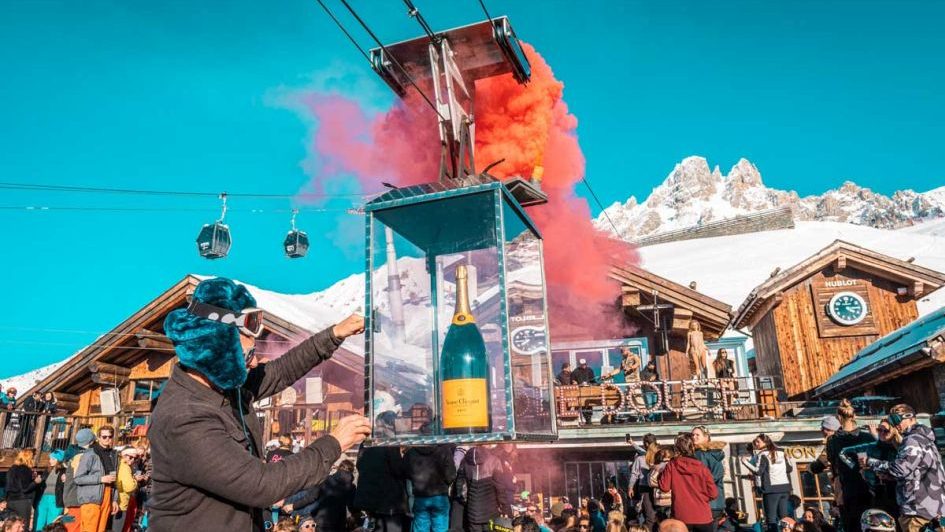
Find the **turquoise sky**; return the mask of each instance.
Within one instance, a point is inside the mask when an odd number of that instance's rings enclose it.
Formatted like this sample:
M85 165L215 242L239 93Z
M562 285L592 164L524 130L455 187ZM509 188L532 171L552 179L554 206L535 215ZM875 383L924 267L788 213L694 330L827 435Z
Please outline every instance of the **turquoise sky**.
M941 161L942 125L945 121L945 2L702 1L600 2L487 0L492 14L509 14L520 37L536 46L566 84L565 98L577 118L590 179L605 203L647 194L684 155L699 154L726 170L743 155L757 164L768 185L815 194L849 179L887 194L898 188L930 189L945 184ZM302 89L332 90L354 96L377 110L390 104L390 95L314 1L8 1L0 2L0 182L197 191L295 193L309 180L302 168L311 124L290 107L291 95ZM360 236L339 247L339 220L346 236L358 219L342 212L352 199L340 197L318 204L328 212L303 212L298 223L314 237L314 252L301 262L284 259L279 248L289 222L289 200L233 200L228 218L236 240L230 258L212 263L198 258L193 241L200 225L218 217L217 200L23 192L0 188L0 207L42 206L123 209L111 211L70 210L42 212L0 209L5 320L0 320L1 378L64 358L141 307L188 272L226 275L285 292L312 292L363 268ZM420 33L398 0L352 1L384 40L393 41ZM415 1L435 28L445 28L484 18L476 0Z

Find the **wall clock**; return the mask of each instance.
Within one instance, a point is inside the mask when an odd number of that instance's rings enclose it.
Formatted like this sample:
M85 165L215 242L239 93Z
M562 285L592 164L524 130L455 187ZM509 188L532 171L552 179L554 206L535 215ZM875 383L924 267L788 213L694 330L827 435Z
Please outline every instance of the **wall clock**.
M867 303L863 297L856 293L848 291L843 291L832 296L827 305L826 311L829 317L840 325L848 326L857 324L864 320L868 313L868 307Z

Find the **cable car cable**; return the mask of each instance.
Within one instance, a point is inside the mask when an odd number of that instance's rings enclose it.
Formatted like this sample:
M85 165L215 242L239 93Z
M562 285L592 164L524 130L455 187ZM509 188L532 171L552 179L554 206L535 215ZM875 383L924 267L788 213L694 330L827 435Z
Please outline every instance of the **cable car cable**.
M406 70L394 56L390 54L385 45L381 42L377 36L351 6L347 0L340 0L342 3L381 49L384 53L391 61L401 71L408 81L418 92L421 96L431 108L443 121L449 120L441 114L438 108L420 88Z
M483 0L479 0L479 3L486 16L489 20L490 22L494 21L487 9Z
M334 15L328 7L324 3L322 0L316 0L321 6L326 13L334 22L349 40L358 50L362 54L369 64L372 63L369 55L357 42L354 38Z
M97 193L106 193L140 195L169 196L209 197L218 198L221 193L215 192L127 189L121 188L76 186L72 185L55 185L7 182L0 182L0 189L53 191L62 192ZM301 193L297 194L242 193L227 193L231 197L270 199L290 199L300 197L367 197L381 192L360 194L355 193L333 194L324 193L314 194Z
M587 188L596 203L614 230L616 236L625 241L627 240L615 224L603 206L602 203L594 191L586 177L582 176L581 180Z
M440 38L438 38L421 13L415 6L411 0L403 0L408 9L408 14L410 17L415 18L433 44L439 44Z

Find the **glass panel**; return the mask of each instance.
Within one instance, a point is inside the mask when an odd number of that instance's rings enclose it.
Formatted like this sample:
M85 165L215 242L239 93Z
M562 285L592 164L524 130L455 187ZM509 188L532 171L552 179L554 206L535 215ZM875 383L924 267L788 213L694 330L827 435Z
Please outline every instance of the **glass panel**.
M607 367L606 370L602 366L601 374L612 374L615 370L619 370L621 366L622 358L621 348L617 347L607 349L606 354ZM626 382L622 370L612 377L612 381L618 384L622 384Z
M535 433L553 433L551 410L554 405L550 387L551 371L549 360L549 346L541 254L541 241L522 221L516 211L503 202L503 219L505 226L505 261L510 360L512 372L516 432Z
M555 371L555 375L559 374L562 368L562 365L565 363L571 364L570 355L570 351L564 350L557 351L552 351L552 360L553 370Z
M587 366L594 372L595 378L600 378L600 370L603 364L603 351L599 349L590 351L588 350L580 351L576 351L575 354L576 363L579 364L581 359L585 359L587 362Z
M565 482L566 484L565 489L567 496L572 503L576 505L580 499L579 488L578 466L574 463L565 463Z
M430 333L433 323L433 303L431 299L431 283L435 281L429 276L427 254L395 231L374 219L371 244L372 252L371 301L373 312L371 339L373 346L373 408L375 437L386 437L418 435L429 427L415 422L411 411L434 407L433 356L433 337Z
M442 288L438 290L437 318L438 344L441 349L451 323L456 303L456 272L458 266L465 265L467 269L469 297L473 316L485 342L488 364L491 424L491 432L501 432L509 430L506 394L505 359L502 338L502 325L500 308L501 290L499 280L497 247L488 247L459 254L444 255L436 257L436 266L439 276L443 279Z
M591 496L595 498L600 499L605 491L606 487L606 479L603 464L599 462L591 463L592 485L592 492Z
M591 472L589 463L579 463L580 486L580 494L581 498L588 498L592 497Z

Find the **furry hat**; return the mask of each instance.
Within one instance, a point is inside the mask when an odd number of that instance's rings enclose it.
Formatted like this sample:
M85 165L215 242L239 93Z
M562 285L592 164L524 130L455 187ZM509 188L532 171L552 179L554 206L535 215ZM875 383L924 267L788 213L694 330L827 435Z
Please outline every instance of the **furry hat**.
M225 390L235 389L243 385L247 377L247 370L237 327L203 318L190 313L185 309L177 309L168 314L164 324L165 333L173 343L181 365L199 372L218 388ZM256 301L245 287L225 278L212 278L200 282L194 291L193 299L200 302L238 312L256 306Z

